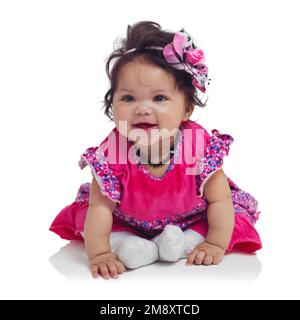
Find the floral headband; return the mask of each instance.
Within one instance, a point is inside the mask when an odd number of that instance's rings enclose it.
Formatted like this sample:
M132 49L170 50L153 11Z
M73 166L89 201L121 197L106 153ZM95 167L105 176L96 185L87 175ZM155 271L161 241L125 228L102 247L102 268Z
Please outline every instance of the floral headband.
M205 57L203 51L199 48L192 49L192 39L187 33L183 32L175 32L174 37L172 42L164 46L166 47L152 46L145 47L145 49L158 50L162 50L166 61L173 67L179 70L184 70L190 74L191 74L193 79L192 84L204 93L209 85L211 79L208 78L208 69L205 63L204 65ZM122 40L118 37L114 42L114 49L120 49L122 46ZM133 48L123 53L124 54L138 50L137 48Z

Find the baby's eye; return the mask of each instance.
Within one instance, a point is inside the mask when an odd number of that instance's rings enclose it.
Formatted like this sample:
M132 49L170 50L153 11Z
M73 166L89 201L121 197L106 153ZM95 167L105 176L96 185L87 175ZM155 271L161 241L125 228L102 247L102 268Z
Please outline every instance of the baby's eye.
M164 96L162 95L158 95L160 96L157 96L154 98L161 97L166 100L168 99ZM161 101L165 101L163 100L158 100Z
M124 96L123 96L121 100L127 102L131 102L126 99L127 98L134 98L132 96L128 95Z

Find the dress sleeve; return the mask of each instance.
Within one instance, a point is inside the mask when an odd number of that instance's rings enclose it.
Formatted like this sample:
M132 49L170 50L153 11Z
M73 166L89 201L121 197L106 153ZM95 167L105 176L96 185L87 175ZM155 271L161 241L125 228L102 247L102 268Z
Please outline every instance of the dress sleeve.
M85 168L88 165L91 169L92 173L99 185L102 194L108 197L115 202L120 202L121 194L121 184L119 179L115 175L111 169L103 151L100 145L99 147L91 147L87 149L81 156L78 164L81 169Z
M197 178L197 184L199 189L198 192L202 197L203 193L203 189L205 184L212 175L217 171L222 169L223 161L224 156L228 155L230 149L229 148L230 144L234 141L233 137L228 134L223 134L219 131L213 128L212 133L206 146L206 150L203 158L199 166L199 173L196 178Z

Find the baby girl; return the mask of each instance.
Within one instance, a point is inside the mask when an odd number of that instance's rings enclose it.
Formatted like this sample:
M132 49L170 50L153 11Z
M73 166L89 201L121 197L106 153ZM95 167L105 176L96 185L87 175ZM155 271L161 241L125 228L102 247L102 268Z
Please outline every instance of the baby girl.
M94 277L101 275L104 279L116 278L128 268L134 269L159 261L173 262L186 258L186 265L214 265L220 263L226 253L234 250L254 252L262 247L260 238L254 226L259 214L256 199L248 193L240 189L222 170L223 159L229 152L229 147L233 140L231 136L214 129L210 135L201 125L190 119L196 105L203 107L207 104L199 99L200 94L204 94L209 84L208 72L203 51L195 45L191 37L183 30L176 32L164 31L157 22L143 21L128 27L126 39L120 39L107 61L106 69L110 82L110 88L105 96L105 113L116 125L98 146L87 148L80 158L79 165L81 169L87 166L91 169L92 181L80 185L75 201L61 210L49 229L65 239L84 240L91 272Z

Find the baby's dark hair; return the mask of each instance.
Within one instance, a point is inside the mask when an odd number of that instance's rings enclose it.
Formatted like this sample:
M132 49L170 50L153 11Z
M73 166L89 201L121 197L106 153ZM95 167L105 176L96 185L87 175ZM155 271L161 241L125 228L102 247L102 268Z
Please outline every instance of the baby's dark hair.
M121 45L118 49L114 50L108 58L106 64L106 72L109 79L111 88L107 92L105 95L104 106L105 110L104 113L113 121L112 106L113 97L117 86L117 80L120 69L127 63L132 61L138 58L142 58L148 62L163 69L173 76L175 80L176 88L183 91L185 96L187 106L198 105L205 108L207 100L203 104L197 95L197 91L192 82L192 76L184 70L179 70L172 67L165 59L161 50L148 50L144 47L151 46L158 46L163 47L167 44L173 41L174 33L168 31L162 30L160 25L158 23L150 21L141 21L127 27L127 37L121 40ZM136 51L131 52L124 54L127 50L131 49L136 47ZM110 65L113 59L118 58L118 60L114 63L112 69ZM183 28L179 31L188 33ZM191 47L196 48L195 44L193 42Z

